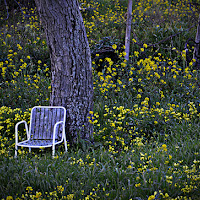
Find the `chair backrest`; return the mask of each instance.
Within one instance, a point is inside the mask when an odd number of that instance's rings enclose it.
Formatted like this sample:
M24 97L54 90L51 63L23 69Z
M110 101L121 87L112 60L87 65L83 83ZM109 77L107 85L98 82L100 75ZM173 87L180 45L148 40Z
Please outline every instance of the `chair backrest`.
M31 139L53 139L53 135L54 127L55 124L60 121L64 121L64 125L65 124L66 118L66 110L64 107L58 106L37 106L32 108L30 122L30 135ZM56 131L56 135L55 139L58 140L62 139L63 125L62 123L58 125Z

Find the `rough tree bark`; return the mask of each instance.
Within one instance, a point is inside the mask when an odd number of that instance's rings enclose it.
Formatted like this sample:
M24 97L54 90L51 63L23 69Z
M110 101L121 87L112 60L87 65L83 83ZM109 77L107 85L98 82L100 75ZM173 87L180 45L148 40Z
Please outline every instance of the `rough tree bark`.
M50 101L50 105L59 105L64 106L67 110L67 116L66 133L69 134L72 140L76 141L79 133L82 139L91 140L93 129L92 125L88 121L89 111L93 111L93 86L92 73L91 58L88 40L83 21L79 8L78 0L35 0L36 6L46 34L48 46L49 47L51 62L52 84L51 82L52 89Z
M125 58L128 62L129 58L130 44L131 30L132 14L132 0L128 0L127 16L126 32L125 43L125 51L126 53Z

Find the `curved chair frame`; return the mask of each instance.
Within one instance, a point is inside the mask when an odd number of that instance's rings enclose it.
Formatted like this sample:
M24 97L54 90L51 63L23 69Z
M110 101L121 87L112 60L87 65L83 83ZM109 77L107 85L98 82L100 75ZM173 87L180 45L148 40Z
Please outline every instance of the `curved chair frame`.
M36 106L32 108L31 112L29 130L28 127L27 122L23 120L23 121L18 122L15 126L15 157L17 157L18 147L19 146L24 147L28 147L30 152L32 147L33 148L41 148L52 147L52 155L54 158L55 154L55 145L62 143L64 140L65 150L67 153L67 145L65 132L66 114L66 110L64 107L60 106ZM20 142L18 142L18 126L23 123L24 123L27 137L27 140Z

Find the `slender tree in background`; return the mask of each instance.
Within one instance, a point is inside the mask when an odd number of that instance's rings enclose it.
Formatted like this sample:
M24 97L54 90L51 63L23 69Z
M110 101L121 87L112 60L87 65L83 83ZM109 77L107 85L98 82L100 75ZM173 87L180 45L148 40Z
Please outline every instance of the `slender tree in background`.
M67 116L66 133L70 135L75 142L79 134L82 139L91 140L93 129L92 125L88 121L89 112L93 110L93 88L92 71L90 49L82 17L79 8L78 0L35 0L36 6L45 31L48 45L50 53L51 63L52 82L51 85L52 89L50 101L50 105L55 105L64 106L67 110Z
M132 0L128 0L127 16L126 32L125 43L125 51L126 53L125 58L128 62L129 58L130 44L131 33L131 29L132 15Z
M200 68L200 14L199 16L198 23L196 36L195 41L196 45L195 45L193 57L196 61L197 67Z

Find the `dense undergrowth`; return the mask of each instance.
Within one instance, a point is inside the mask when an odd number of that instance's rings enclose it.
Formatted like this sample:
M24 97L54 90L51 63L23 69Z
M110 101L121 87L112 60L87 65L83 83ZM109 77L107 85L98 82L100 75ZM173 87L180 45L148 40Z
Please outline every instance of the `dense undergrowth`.
M63 145L57 149L57 155L55 159L51 159L51 151L42 149L28 153L27 149L20 149L18 158L14 160L14 125L21 120L29 121L30 113L30 108L36 105L48 105L51 88L50 83L50 62L48 50L43 30L40 24L35 8L23 8L23 13L19 12L5 21L6 13L2 13L1 19L2 23L0 34L0 146L0 198L9 199L129 199L199 199L200 193L200 143L199 139L200 127L200 77L199 70L192 58L194 44L191 39L195 38L197 23L199 12L196 2L184 1L142 0L133 2L133 11L131 53L129 63L124 58L124 47L127 1L98 0L94 1L82 0L83 15L93 59L94 91L95 92L93 118L88 120L94 124L94 144L87 145L83 140L78 141L78 146L69 148L69 152L64 155ZM25 137L22 126L20 140ZM189 50L186 56L185 46Z

